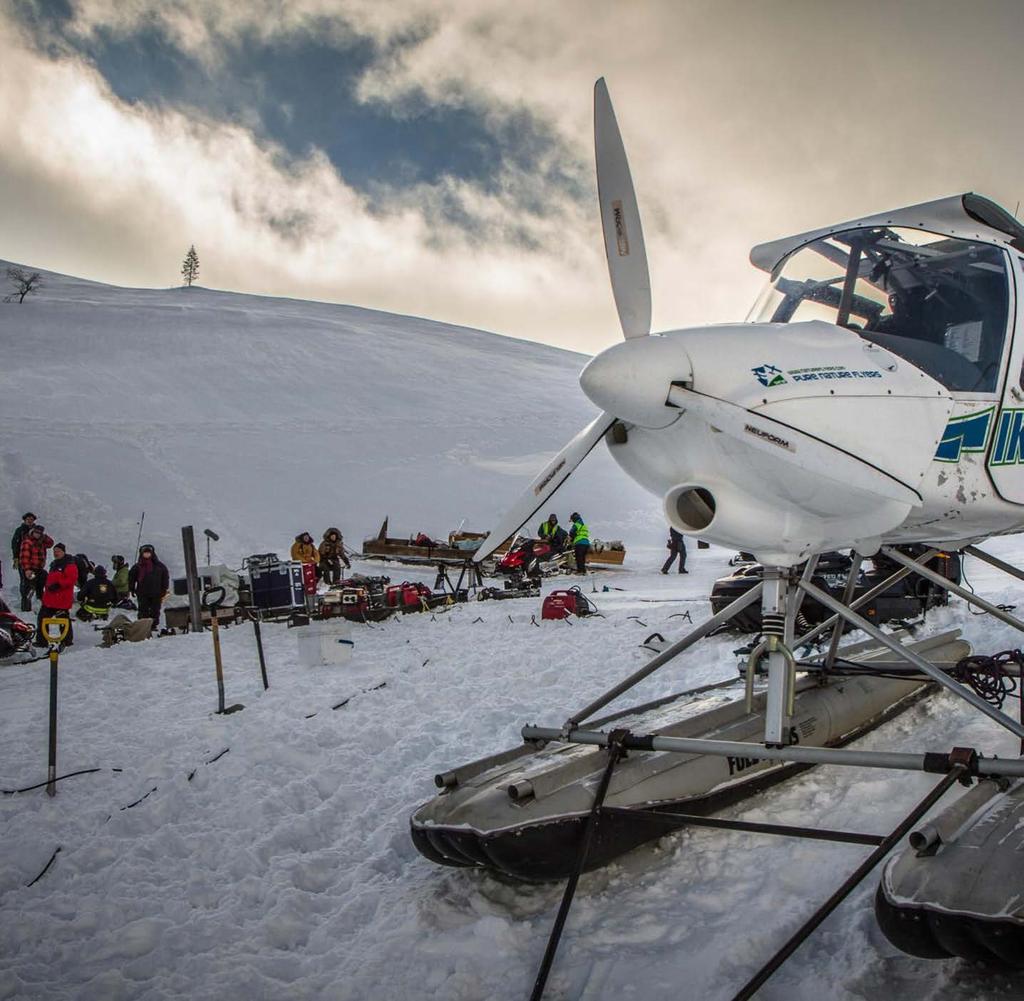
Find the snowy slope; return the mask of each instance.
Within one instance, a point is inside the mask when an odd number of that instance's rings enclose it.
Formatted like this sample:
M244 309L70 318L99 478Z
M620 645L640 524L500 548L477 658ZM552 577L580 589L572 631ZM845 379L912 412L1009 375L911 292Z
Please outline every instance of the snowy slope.
M44 288L20 305L0 303L0 511L12 530L22 512L30 508L75 551L105 554L133 547L140 511L146 511L145 535L172 557L178 553L182 524L213 528L224 538L220 553L229 563L261 547L284 551L296 533L338 525L351 545L374 533L387 513L395 534L423 531L441 537L465 519L466 526L483 530L551 454L594 416L576 381L584 356L461 327L345 306L184 288L134 291L46 273ZM598 537L658 542L663 531L656 501L620 475L603 447L553 503L563 520L578 506Z
M707 592L729 553L692 550L689 577L658 576L662 535L656 502L631 486L599 448L551 506L563 515L580 505L598 535L621 535L631 546L628 568L593 576L601 617L535 626L539 600L475 603L355 630L355 659L342 669L302 667L285 625L264 626L271 689L263 693L249 626L222 632L228 701L245 703L244 712L219 718L209 635L169 637L103 650L86 626L62 659L58 772L99 769L61 782L54 800L39 790L0 797L0 1001L145 1000L512 1001L528 997L561 894L561 886L517 886L480 873L442 869L419 857L408 836L408 814L434 793L433 774L517 743L523 723L557 724L647 660L639 643L655 629L672 638L709 615ZM191 290L131 291L50 275L45 293L21 306L0 305L1 509L10 525L30 506L76 549L129 549L143 508L149 537L175 557L180 524L216 527L229 563L248 551L283 550L297 530L339 523L356 541L390 512L394 528L443 533L463 519L480 526L590 414L574 383L581 357L459 328L350 308ZM698 830L671 835L583 878L546 994L549 1001L678 998L727 1000L864 856L861 848ZM884 940L871 915L872 876L757 995L765 1001L880 1001L895 997L965 1001L1024 998L1024 977L903 957ZM818 769L727 812L742 817L886 833L932 783L930 776ZM18 789L45 780L47 671L42 663L0 667L0 790ZM872 748L944 750L958 743L1005 755L1017 753L1011 736L946 695L927 700L861 742ZM734 635L700 644L643 682L621 705L736 675ZM928 631L959 625L980 654L1020 646L1018 633L955 602L929 616ZM1024 587L968 560L973 585L989 599L1024 607ZM1024 561L1024 542L1010 537L988 547L1013 563Z

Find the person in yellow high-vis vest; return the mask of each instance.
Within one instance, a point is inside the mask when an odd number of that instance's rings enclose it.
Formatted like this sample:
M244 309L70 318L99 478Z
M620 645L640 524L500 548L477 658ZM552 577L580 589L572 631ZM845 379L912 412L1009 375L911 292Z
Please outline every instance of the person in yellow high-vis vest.
M568 537L567 533L558 523L557 515L553 513L538 527L538 538L551 544L554 551L560 552L565 548Z
M586 570L586 561L590 545L589 530L578 512L573 512L571 516L571 525L569 533L569 543L573 548L576 561L576 573L585 574Z

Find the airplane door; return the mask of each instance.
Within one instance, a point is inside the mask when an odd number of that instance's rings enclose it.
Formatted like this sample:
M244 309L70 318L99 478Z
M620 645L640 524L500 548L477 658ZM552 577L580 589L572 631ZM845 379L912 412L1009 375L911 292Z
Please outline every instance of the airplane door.
M1020 256L1010 253L1012 264L1010 271L1011 285L1009 317L1012 336L999 408L994 415L994 425L988 459L989 474L998 493L1005 501L1024 505L1024 332L1024 316L1019 306L1020 292L1024 285L1024 263Z

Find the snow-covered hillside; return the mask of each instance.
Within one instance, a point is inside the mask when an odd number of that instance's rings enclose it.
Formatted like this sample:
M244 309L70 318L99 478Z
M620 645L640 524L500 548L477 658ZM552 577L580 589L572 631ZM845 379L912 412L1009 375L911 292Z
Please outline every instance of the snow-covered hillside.
M561 885L517 886L486 873L437 867L416 853L407 829L411 811L435 793L432 775L517 744L524 723L555 725L649 660L642 641L656 630L672 640L709 616L708 592L730 553L691 548L688 577L661 577L663 531L657 500L640 493L598 448L550 505L564 517L578 506L598 535L624 538L630 550L625 568L593 574L584 584L602 615L570 622L536 622L539 599L477 602L354 628L354 659L343 667L310 668L299 663L295 631L282 623L263 625L271 688L263 691L249 624L222 632L228 702L244 702L244 712L219 717L210 635L170 636L103 649L91 627L78 625L74 646L61 656L58 769L63 778L52 800L40 788L0 796L0 1001L516 1001L529 996L562 891ZM29 507L70 545L99 555L132 548L139 511L146 510L146 536L177 564L180 525L215 528L223 535L216 554L235 564L247 552L285 549L296 531L340 524L355 543L389 513L393 528L442 534L462 521L481 528L591 413L575 383L581 357L466 329L346 307L191 290L133 291L48 275L44 292L20 305L0 304L0 515L12 527ZM862 847L691 828L640 848L582 879L545 997L550 1001L727 1001L866 855ZM888 1001L892 998L1012 1001L1024 997L1024 975L904 957L880 933L872 912L873 874L758 993L762 1001ZM744 819L887 833L935 781L934 775L819 768L724 812ZM21 790L46 780L48 670L41 662L0 666L0 791ZM873 749L942 751L959 744L1006 756L1019 751L1012 736L948 694L928 698L859 742ZM741 636L720 635L688 650L615 704L616 708L735 676ZM956 601L931 613L923 633L959 627L980 654L1022 645L1017 631ZM1024 585L968 559L970 583L991 600L1024 608ZM1020 566L1024 543L1012 536L985 547ZM392 567L397 579L425 577L411 568Z
M22 511L31 509L74 550L107 555L133 547L140 513L146 511L145 535L174 560L180 548L180 525L208 526L222 534L221 557L235 565L246 552L286 548L297 533L339 525L352 545L376 531L387 513L395 534L422 531L441 537L460 524L483 530L551 454L595 415L576 381L585 356L470 329L346 306L185 288L133 291L44 272L44 286L21 304L0 304L0 512L12 531ZM658 502L623 477L602 447L552 502L564 521L575 506L599 537L659 543L662 527Z

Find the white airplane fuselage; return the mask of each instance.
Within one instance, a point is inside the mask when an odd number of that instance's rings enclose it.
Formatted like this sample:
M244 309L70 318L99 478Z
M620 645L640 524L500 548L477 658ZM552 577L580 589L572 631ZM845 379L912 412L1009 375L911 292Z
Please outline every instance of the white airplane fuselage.
M620 342L594 358L581 374L581 386L594 403L620 419L605 440L623 471L663 500L667 519L681 531L727 546L750 551L766 562L788 565L822 550L852 547L869 554L881 543L934 542L949 546L1024 529L1024 319L1014 307L1022 284L1021 256L1002 246L1007 286L1006 332L1000 356L989 364L985 391L949 389L912 362L851 329L821 320L740 323L680 330ZM877 334L888 345L903 343ZM949 349L926 344L932 353Z

